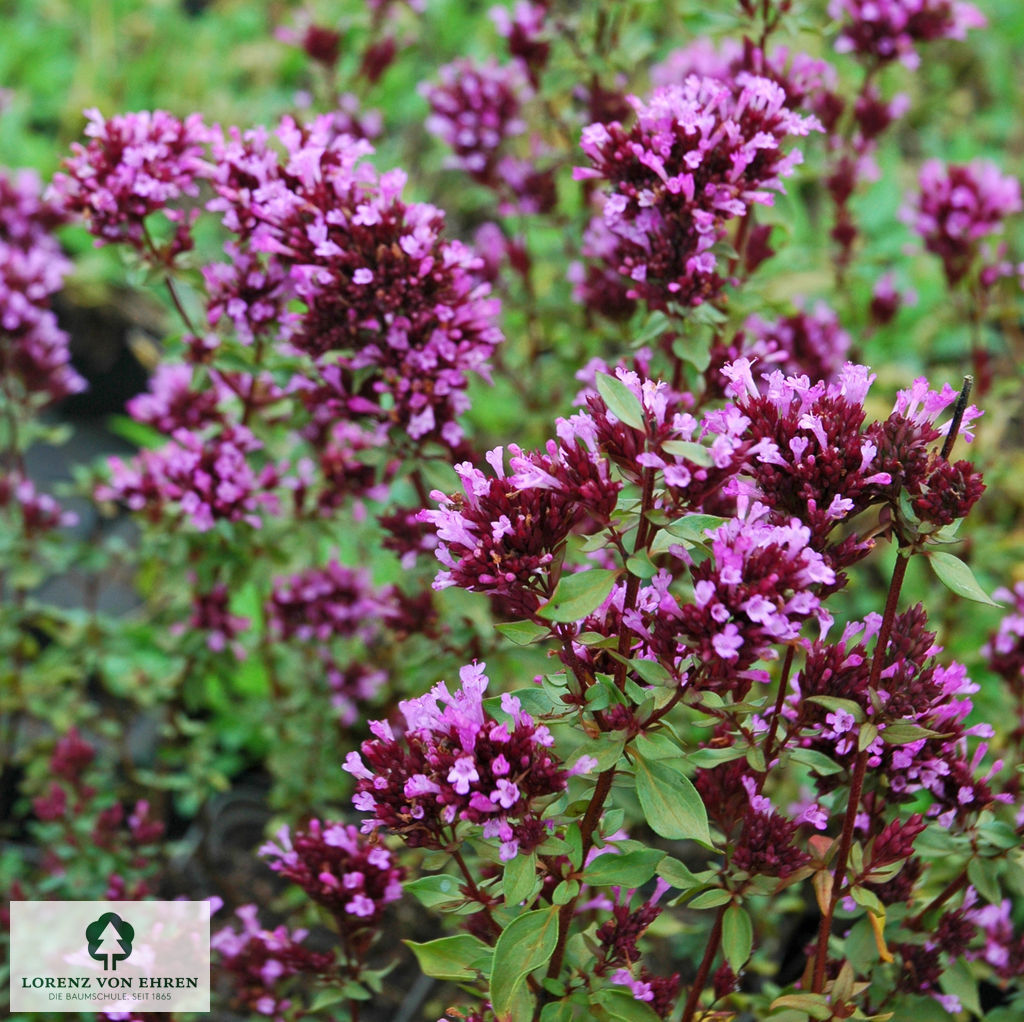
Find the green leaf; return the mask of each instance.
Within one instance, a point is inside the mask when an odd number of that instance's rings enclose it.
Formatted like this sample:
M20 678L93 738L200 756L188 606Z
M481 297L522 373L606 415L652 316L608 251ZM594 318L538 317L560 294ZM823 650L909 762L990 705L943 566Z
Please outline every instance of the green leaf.
M639 799L647 822L659 836L671 839L692 839L708 847L712 845L706 809L699 794L689 779L660 760L649 760L638 754L635 761L635 774Z
M689 908L698 910L716 908L728 903L732 900L733 896L731 891L721 888L713 888L698 895L688 902Z
M415 953L423 974L442 980L463 981L475 979L476 973L486 971L493 950L477 937L464 933L423 943L406 940L402 941Z
M594 886L615 885L625 888L638 888L654 876L660 862L665 856L664 852L652 849L641 849L620 854L610 851L595 858L584 874L585 881Z
M164 446L168 443L168 437L153 427L133 419L126 415L117 414L109 416L106 423L108 431L119 437L140 448L154 450Z
M857 723L862 723L865 719L865 714L863 709L859 704L852 700L839 697L822 695L807 697L805 701L819 704L830 710L841 709L853 716Z
M595 610L604 602L614 585L617 577L615 572L601 569L590 569L562 577L550 601L539 610L539 616L557 622L575 622L584 618Z
M404 884L403 890L413 895L426 907L430 908L464 898L460 890L461 881L455 876L444 874L422 877Z
M616 766L621 758L626 739L625 735L619 731L617 738L615 732L601 733L598 738L588 741L585 747L585 753L597 760L597 771L602 772Z
M567 904L579 895L580 887L580 883L575 880L562 880L555 888L551 896L551 902L556 905L561 906Z
M710 364L711 337L708 332L702 331L700 335L693 334L677 337L672 344L672 353L678 358L691 364L701 373L705 372Z
M738 747L729 747L717 748L708 747L698 749L687 755L687 761L691 766L702 769L712 768L721 764L743 758L745 754L745 749Z
M859 729L857 747L859 751L863 751L869 747L875 740L878 736L879 732L878 726L870 722L864 722Z
M309 1011L314 1013L336 1004L346 999L347 995L343 989L332 987L318 992L309 1007Z
M683 751L666 730L659 730L637 735L633 742L633 746L637 754L649 760L670 760L672 765L676 768L681 768L684 755Z
M753 945L753 928L751 919L746 910L736 903L726 908L722 922L722 947L724 955L734 973L738 973L750 957Z
M697 543L708 543L708 538L705 532L718 528L725 522L725 518L704 514L692 514L676 520L665 528L669 534L682 540Z
M540 1022L573 1022L575 1016L572 1005L564 1001L549 1002L543 1009L540 1018Z
M609 1018L626 1022L657 1022L659 1017L646 1002L636 1000L628 990L605 987L594 994L593 998L605 1011Z
M1001 820L994 820L979 824L978 831L985 840L985 844L1002 851L1008 851L1019 847L1020 843L1019 837L1013 827Z
M505 903L509 906L517 906L530 897L537 885L536 867L537 863L536 852L528 855L518 855L512 858L505 866L503 884Z
M630 573L641 579L647 580L653 577L657 572L657 568L651 561L645 550L642 550L638 553L628 558L626 566Z
M791 1008L804 1012L815 1020L827 1020L833 1018L832 1008L828 1004L824 994L800 993L781 996L771 1003L771 1011L780 1008Z
M864 887L854 885L850 890L850 894L855 902L862 907L867 909L872 912L877 916L884 918L885 914L885 906L875 893Z
M807 766L821 776L826 776L841 772L844 768L825 754L813 749L796 749L790 755L790 759L794 762Z
M1000 606L981 587L969 566L959 558L947 551L931 551L928 555L929 562L940 581L956 594L972 601L992 606Z
M660 446L665 453L675 456L680 456L701 467L713 467L714 462L711 450L699 443L690 441L666 441Z
M516 621L497 624L495 627L498 632L518 645L527 645L548 634L550 629L530 621Z
M940 986L945 994L956 996L964 1008L975 1016L980 1017L983 1013L980 1005L977 980L972 974L969 967L960 957L946 966L939 978Z
M638 347L656 341L666 332L675 328L670 320L662 311L655 311L650 314L631 340L631 346Z
M880 732L883 741L889 744L900 745L931 737L939 737L941 733L910 722L895 722L888 725Z
M670 685L674 683L674 679L671 674L664 666L657 662L640 658L634 658L628 661L628 666L644 681L652 685Z
M702 885L707 882L691 872L686 865L677 859L665 856L660 863L657 869L658 875L676 889L683 891L691 890Z
M1003 896L998 880L998 874L1002 868L999 860L974 858L968 863L967 870L968 877L971 883L982 896L991 904L1000 904Z
M641 431L646 431L645 417L641 403L634 393L620 379L604 374L597 374L596 379L597 390L610 411L622 422Z
M501 1022L513 1022L510 1011L516 1000L516 996L529 974L549 961L557 945L558 935L558 907L546 908L525 913L512 921L504 930L496 942L490 985L490 997L495 1014Z

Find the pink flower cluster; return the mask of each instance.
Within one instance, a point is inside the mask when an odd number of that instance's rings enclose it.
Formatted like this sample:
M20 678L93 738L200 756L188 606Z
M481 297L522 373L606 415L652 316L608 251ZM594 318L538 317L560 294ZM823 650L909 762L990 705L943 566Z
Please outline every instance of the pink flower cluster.
M883 422L873 422L865 429L864 401L874 377L866 367L847 363L831 383L812 383L806 376L787 377L777 370L763 376L767 388L763 395L754 382L750 362L743 357L722 370L730 381L727 389L750 422L751 449L747 467L755 482L754 495L775 510L797 517L811 528L814 548L822 550L836 567L843 567L862 557L870 548L851 534L837 544L827 545L826 539L837 524L872 505L890 502L897 511L899 493L904 490L913 498L915 511L930 531L966 515L984 487L969 461L947 462L933 447L949 427L936 428L936 420L958 395L948 384L939 392L930 390L926 378L917 379L912 388L898 393L893 413ZM971 422L981 413L971 405L964 415L959 431L969 442Z
M698 770L694 781L711 818L722 831L734 851L734 866L751 875L763 875L785 879L805 866L809 860L808 854L801 849L798 839L799 824L775 810L769 798L759 793L754 774L744 761L735 760L712 768Z
M28 539L56 529L74 526L78 520L77 513L63 510L57 500L48 494L38 491L33 481L14 471L0 477L0 510L8 511L18 520L20 533Z
M828 620L815 591L834 582L836 573L810 545L811 531L796 519L784 525L770 525L768 507L740 499L737 515L708 535L713 558L691 568L695 600L682 606L672 626L678 635L680 656L694 655L703 666L708 683L717 690L737 690L742 696L757 673L748 673L755 661L776 656L774 646L796 639L808 617Z
M699 418L692 413L695 403L693 395L673 391L665 382L647 378L648 360L637 356L638 371L617 367L614 374L637 398L644 413L645 428L641 429L619 420L596 392L587 390L581 393L590 414L574 415L566 422L559 421L559 430L591 435L594 446L630 480L641 484L645 470L656 472L665 485L665 507L680 514L688 510L731 511L734 506L732 490L724 485L735 473L748 446L742 435L748 421L732 409L712 409Z
M972 708L970 696L978 690L961 664L940 665L934 633L926 631L927 618L920 604L897 616L887 648L876 654L884 657L878 690L869 689L871 661L866 645L879 629L878 615L847 625L841 637L833 642L819 641L809 644L805 664L793 683L794 694L784 711L791 732L805 744L851 766L858 753L858 739L864 724L845 708L829 709L813 700L823 696L850 700L863 710L863 720L877 728L880 735L868 744L869 766L884 782L887 797L908 801L917 793L927 791L930 802L927 814L949 824L1006 797L994 794L987 782L1002 764L997 761L985 777L978 770L988 748L983 742L972 752L968 751L967 736L991 737L989 724L965 725ZM883 737L888 726L910 724L923 728L921 737L891 745ZM824 776L817 781L820 792L830 791L836 780Z
M288 341L299 317L288 309L288 302L292 295L288 268L277 260L261 259L259 255L229 242L224 246L229 262L208 264L202 271L207 290L207 320L215 328L224 323L230 324L239 340L247 346L257 338L271 335L279 341Z
M637 1001L646 1002L659 1018L668 1018L680 989L680 977L678 973L665 977L655 976L644 965L636 966L643 959L637 943L663 910L658 904L670 886L659 878L652 894L639 907L630 906L632 891L616 890L617 897L610 907L611 916L598 927L594 935L597 945L596 960L593 967L596 975L608 975L613 984L627 987Z
M957 0L831 0L828 13L842 23L836 47L841 52L852 52L880 64L897 59L910 67L916 67L919 60L915 47L919 44L941 39L963 39L969 29L986 27L987 22L984 16L973 4Z
M833 106L843 101L834 93L838 80L835 71L827 61L799 52L792 53L783 46L766 53L747 38L742 43L729 37L716 42L702 35L686 46L674 51L663 61L651 69L652 84L657 87L681 84L692 75L720 80L738 90L742 88L743 74L759 75L776 82L784 91L788 108L816 115L828 131L834 118Z
M366 572L345 567L336 560L331 560L324 569L312 568L293 576L277 579L266 607L267 618L276 637L284 641L295 639L300 641L325 643L334 638L358 636L369 637L378 630L382 621L393 614L391 587L374 589Z
M564 790L570 773L550 749L554 740L547 729L522 710L519 699L505 693L501 697L503 719L497 719L483 708L483 694L488 683L483 664L474 663L460 669L461 688L452 693L442 681L427 695L399 703L407 725L404 735L396 736L386 721L371 722L374 739L362 742L361 753L349 752L343 767L356 778L355 808L370 815L361 828L367 834L379 828L399 834L410 847L447 848L464 822L487 838L499 839L501 859L508 860L541 844L550 832L537 801Z
M499 6L491 9L490 16L499 34L505 39L509 54L519 62L529 77L531 85L537 87L540 73L547 64L550 52L550 44L545 37L546 20L548 15L547 4L534 2L530 0L517 0L512 10Z
M238 1007L282 1022L292 1005L291 1000L279 993L278 986L293 976L314 977L326 974L335 966L335 954L310 951L303 943L307 935L307 930L288 931L282 924L272 931L262 928L257 918L258 906L252 904L239 907L237 914L242 924L241 931L228 925L211 936L211 947L216 954L216 965L231 976L235 1001Z
M502 67L495 62L479 63L464 59L440 67L438 83L421 87L432 111L426 122L427 128L452 148L455 164L481 183L493 187L498 172L499 154L505 140L522 133L526 126L521 116L521 108L527 92L526 82L517 65Z
M500 197L499 208L502 213L534 213L551 211L556 197L552 171L538 167L536 158L524 159L507 152L509 140L525 132L525 123L519 113L532 94L520 63L501 66L492 61L484 64L464 59L440 68L440 84L424 85L423 90L431 106L432 113L427 122L427 128L453 149L453 165L462 169L474 180L493 190Z
M96 489L98 499L123 501L132 511L143 511L154 521L165 515L187 522L198 532L210 531L219 522L243 522L254 528L262 527L260 512L275 512L280 503L275 491L280 479L278 468L268 464L257 473L250 464L248 457L262 447L247 428L240 426L229 426L209 437L183 429L176 430L170 443L156 450L146 450L127 463L118 458L110 458L111 481Z
M592 124L584 130L581 145L593 166L574 170L577 180L599 180L605 185L599 260L622 278L628 300L642 300L653 308L665 308L669 303L694 306L717 296L725 285L713 247L724 239L726 222L745 215L753 204L769 205L802 157L799 150L783 151L787 138L821 129L815 117L798 115L786 106L786 92L776 82L744 72L737 76L735 85L712 78L688 77L683 84L657 88L648 102L631 97L637 121L628 131L619 122Z
M270 858L270 869L301 887L310 898L328 910L345 933L376 926L386 905L401 898L404 869L395 863L392 853L378 844L370 844L354 827L335 822L322 823L317 819L311 819L305 828L291 835L287 826L278 831L277 843L267 842L258 853Z
M18 399L37 394L49 402L85 389L85 382L71 366L67 335L60 329L49 304L50 297L61 288L69 266L52 231L66 219L56 204L40 197L40 182L32 171L23 171L13 174L0 170L0 374L7 382L5 390L17 384L25 394ZM8 398L14 400L17 395L8 392Z
M1024 582L1019 582L1011 589L1001 588L995 592L994 597L1011 608L1001 620L996 633L992 635L982 651L992 669L1024 696Z
M926 249L941 258L949 286L957 285L975 267L982 253L981 240L1001 232L1006 218L1022 211L1020 182L1016 179L1004 174L992 163L980 159L964 165L944 164L937 160L929 160L921 168L918 193L913 208L906 213L918 234L923 238Z
M347 662L349 655L336 647L335 640L357 638L367 643L378 637L385 626L398 621L400 613L394 587L373 588L367 572L348 568L333 560L323 568L311 568L292 576L276 579L266 607L267 624L277 643L310 644L324 670L332 692L332 702L343 724L354 723L358 715L358 707L378 691L386 680L386 674L358 662Z
M195 210L188 212L187 201L199 195L199 179L208 173L203 148L211 136L198 113L182 121L162 110L120 114L106 120L96 108L85 111L88 122L84 133L93 140L86 145L75 143L72 148L73 155L65 161L66 172L55 175L52 189L66 211L84 216L98 243L125 243L152 256L156 240L146 219L158 211L175 227L174 234L163 257L169 260L192 247L190 229Z
M439 541L435 553L444 568L435 576L434 589L452 586L501 597L509 613L523 617L535 610L543 596L550 595L546 575L555 553L569 534L605 521L613 509L620 484L610 478L607 462L599 456L592 425L575 430L569 423L560 423L560 442L549 441L546 453L525 452L516 445L509 445L511 474L506 472L503 448L495 448L485 457L495 474L492 479L467 462L456 466L464 491L450 496L434 490L431 495L440 509L420 511L419 520L434 526Z
M217 583L207 591L198 591L193 594L192 608L188 623L188 629L205 636L206 647L217 654L228 648L238 661L246 658L245 646L235 640L249 628L251 623L249 619L232 613L230 607L230 593L225 583ZM187 630L184 625L172 627L173 634L183 633Z
M823 302L817 302L812 309L801 308L793 314L770 321L756 315L750 316L728 347L722 345L712 350L709 368L705 374L710 386L718 387L723 365L743 357L762 365L770 365L791 376L806 375L814 382L832 379L845 363L850 344L849 334L841 327L836 313Z
M222 213L225 226L239 237L232 249L240 271L233 296L229 270L211 270L218 283L216 305L254 334L273 318L268 311L285 297L281 284L287 275L290 293L306 306L290 333L290 343L338 373L333 389L346 397L350 415L369 415L403 431L414 443L436 438L455 448L463 435L455 419L469 405L465 393L468 371L486 374L489 355L502 336L494 321L499 306L477 274L483 264L464 244L443 238L444 215L433 206L401 201L406 174L396 169L379 176L363 159L372 151L368 143L335 133L329 116L303 127L286 117L276 132L285 152L281 159L263 131L232 132L214 141L212 183L217 195L208 208Z
M135 420L146 424L169 436L178 429L195 430L222 419L217 407L224 388L215 385L204 389L196 385L194 367L187 365L165 365L159 365L149 380L147 391L137 395L126 403L126 410Z

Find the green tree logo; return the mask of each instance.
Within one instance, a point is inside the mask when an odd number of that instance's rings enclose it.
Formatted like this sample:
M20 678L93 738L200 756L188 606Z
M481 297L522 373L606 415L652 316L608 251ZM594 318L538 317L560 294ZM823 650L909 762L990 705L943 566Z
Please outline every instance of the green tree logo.
M104 962L104 970L116 971L117 962L128 958L132 950L132 943L135 934L132 925L114 913L108 911L87 927L85 933L88 944L88 952L93 959Z

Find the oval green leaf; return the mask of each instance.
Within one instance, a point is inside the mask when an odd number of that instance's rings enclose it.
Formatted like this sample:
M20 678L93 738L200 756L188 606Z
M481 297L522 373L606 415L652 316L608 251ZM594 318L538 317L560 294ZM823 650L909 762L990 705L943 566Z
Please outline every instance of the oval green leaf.
M970 567L958 557L945 551L933 551L928 554L929 562L937 577L952 591L963 598L991 606L1000 606L985 592L977 581Z
M529 974L549 961L557 945L558 935L558 907L547 908L521 914L507 926L499 937L495 946L490 986L490 997L495 1014L499 1020L511 1019L510 1011L516 1001L517 993Z
M664 838L694 840L708 847L712 845L706 809L697 790L687 777L660 760L648 760L638 754L635 761L635 774L639 799L646 819L654 831Z
M660 862L666 856L663 851L651 849L640 849L621 854L610 851L595 858L584 874L584 879L593 886L614 885L624 888L638 888L654 876Z
M722 922L722 945L723 953L732 971L737 974L750 957L753 945L753 928L749 913L739 905L733 904L725 910Z
M622 422L641 431L647 430L642 405L634 393L620 379L604 374L597 374L596 385L599 393L610 411Z
M615 583L617 576L615 572L601 569L590 569L562 577L550 601L538 611L539 616L552 621L565 623L579 621L597 609L607 597Z
M477 972L486 971L487 962L491 954L491 948L478 938L466 933L420 943L407 940L403 941L414 953L424 974L442 980L462 981L474 979Z

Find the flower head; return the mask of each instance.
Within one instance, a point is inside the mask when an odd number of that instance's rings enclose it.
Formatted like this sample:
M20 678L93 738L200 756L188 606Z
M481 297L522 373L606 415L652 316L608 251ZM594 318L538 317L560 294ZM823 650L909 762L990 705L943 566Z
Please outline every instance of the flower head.
M842 22L837 47L841 52L851 52L883 63L898 59L911 67L916 66L919 60L915 47L920 44L938 39L963 39L969 29L984 27L987 23L981 12L972 4L958 0L830 0L829 14Z
M241 924L240 931L229 925L211 935L211 944L219 968L230 975L234 989L234 1000L237 1005L260 1015L282 1020L292 1003L281 991L281 987L291 976L300 975L312 977L326 974L336 962L333 952L324 953L311 951L302 943L307 935L305 930L288 931L283 925L271 931L260 926L255 905L249 904L238 909L237 914Z
M0 170L0 375L19 384L25 396L40 395L47 401L53 401L85 389L85 382L71 366L68 337L59 327L50 306L50 297L62 288L64 276L70 268L52 231L67 219L58 204L40 196L41 186L38 178L31 170L13 174Z
M805 135L820 127L814 118L801 116L787 108L785 90L771 80L744 73L737 78L737 88L715 78L688 77L685 82L656 89L647 102L632 97L637 122L628 131L619 122L592 124L584 129L581 146L592 166L575 171L578 178L605 182L603 216L607 244L600 258L623 279L627 297L645 301L654 308L664 308L669 302L693 306L717 295L724 284L713 248L724 236L724 223L746 213L752 204L768 205L800 159L799 151L783 151L788 136Z
M479 275L483 263L465 244L444 237L444 214L433 206L401 200L406 174L396 169L380 175L362 160L373 151L368 142L338 133L330 117L320 117L307 127L285 117L276 132L285 152L280 158L263 131L231 132L213 141L215 199L208 204L239 237L233 248L254 271L244 277L230 271L214 270L220 288L210 312L240 320L249 334L265 328L274 309L295 298L305 309L288 326L289 343L313 357L321 374L334 373L330 388L345 401L347 416L370 416L418 444L434 439L457 449L463 436L455 418L467 408L467 372L487 374L489 353L503 338L495 322L498 304Z
M1004 174L992 163L980 159L964 165L945 165L937 160L929 160L921 168L918 193L913 208L906 213L929 251L940 257L948 283L953 287L974 268L982 254L981 240L1002 231L1005 218L1022 211L1020 184L1017 179Z
M373 722L374 739L363 742L360 753L350 753L344 766L356 779L355 808L372 814L361 829L368 833L380 828L400 834L410 846L443 847L464 823L487 838L498 838L503 860L538 846L548 834L539 800L564 790L569 775L550 748L553 740L547 729L522 710L518 698L502 696L503 719L497 719L484 709L482 700L488 681L481 663L461 668L462 687L452 692L441 682L427 695L399 704L406 721L406 732L397 738L385 722Z
M146 219L157 211L176 227L170 250L172 254L191 248L190 219L180 206L181 200L199 195L198 179L207 173L203 147L211 135L198 113L182 121L162 110L122 114L107 119L95 108L85 111L88 122L84 133L92 140L85 145L74 143L64 171L54 176L53 191L68 212L83 215L98 244L126 243L144 253L152 243Z
M490 593L510 601L509 610L522 616L535 610L545 589L546 570L566 536L593 521L604 521L613 509L620 484L610 477L608 462L598 455L591 431L580 425L579 432L566 429L558 442L550 440L545 453L524 451L515 445L509 445L511 474L506 473L503 448L496 448L486 456L496 476L490 478L467 462L455 467L463 485L463 493L449 496L436 491L431 496L439 502L439 510L423 510L418 518L435 526L439 542L435 554L443 566L433 585L438 589L452 586Z
M369 843L354 826L311 819L305 828L291 835L285 826L277 835L278 843L268 842L259 851L270 859L270 869L299 886L315 901L328 909L346 933L376 925L386 905L401 897L404 869L395 863L392 853L380 845Z

